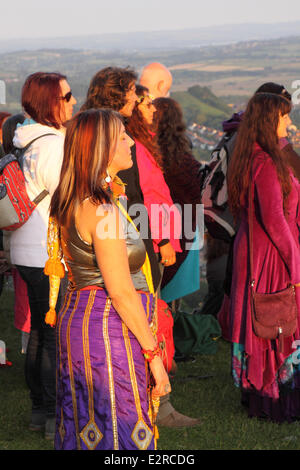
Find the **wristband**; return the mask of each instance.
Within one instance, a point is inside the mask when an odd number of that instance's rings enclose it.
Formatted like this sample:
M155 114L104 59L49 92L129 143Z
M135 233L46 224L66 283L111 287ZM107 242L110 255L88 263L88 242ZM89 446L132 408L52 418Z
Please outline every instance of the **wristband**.
M142 354L143 354L146 361L150 363L154 358L156 356L160 355L160 347L158 346L153 350L148 350L142 349Z

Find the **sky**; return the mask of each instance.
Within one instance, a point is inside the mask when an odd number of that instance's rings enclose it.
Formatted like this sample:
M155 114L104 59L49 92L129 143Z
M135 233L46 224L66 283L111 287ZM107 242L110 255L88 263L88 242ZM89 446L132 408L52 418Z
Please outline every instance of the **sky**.
M60 37L108 33L168 30L199 28L215 25L241 23L270 23L300 21L300 0L163 0L109 0L49 0L45 2L38 0L2 0L0 10L0 39L34 38L43 37Z

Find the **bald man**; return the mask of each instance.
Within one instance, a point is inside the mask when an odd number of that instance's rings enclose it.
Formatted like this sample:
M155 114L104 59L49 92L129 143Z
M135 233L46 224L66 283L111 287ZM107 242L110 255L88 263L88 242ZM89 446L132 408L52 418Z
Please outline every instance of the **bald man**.
M149 92L154 98L165 97L169 97L169 91L172 85L172 76L169 70L162 64L155 62L149 64L145 66L141 73L139 83L144 87L148 88Z

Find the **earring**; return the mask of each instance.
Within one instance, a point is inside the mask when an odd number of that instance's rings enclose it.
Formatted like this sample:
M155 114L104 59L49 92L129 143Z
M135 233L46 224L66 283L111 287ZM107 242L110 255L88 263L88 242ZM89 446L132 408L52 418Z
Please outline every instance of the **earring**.
M112 180L111 177L108 172L108 170L106 170L107 177L106 175L105 180L105 181L108 185Z

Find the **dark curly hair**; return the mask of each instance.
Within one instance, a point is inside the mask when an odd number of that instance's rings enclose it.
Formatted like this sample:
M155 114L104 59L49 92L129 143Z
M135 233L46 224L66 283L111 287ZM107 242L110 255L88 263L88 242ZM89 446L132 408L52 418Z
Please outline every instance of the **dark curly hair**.
M126 128L134 139L138 140L142 144L145 146L154 158L158 166L162 169L163 165L162 162L162 158L157 141L156 136L149 132L149 126L146 122L141 111L138 109L139 104L137 101L131 116L127 121ZM149 89L141 85L136 85L136 94L139 98L149 94Z
M156 133L158 143L163 159L163 166L164 172L173 173L180 172L181 170L182 155L191 155L191 149L189 141L186 135L186 126L184 122L181 107L176 101L170 98L156 98L153 103L156 109L153 125Z
M125 95L130 88L130 85L137 80L137 74L131 68L106 67L95 74L90 83L85 103L81 107L82 111L93 108L110 108L119 111L126 103Z

